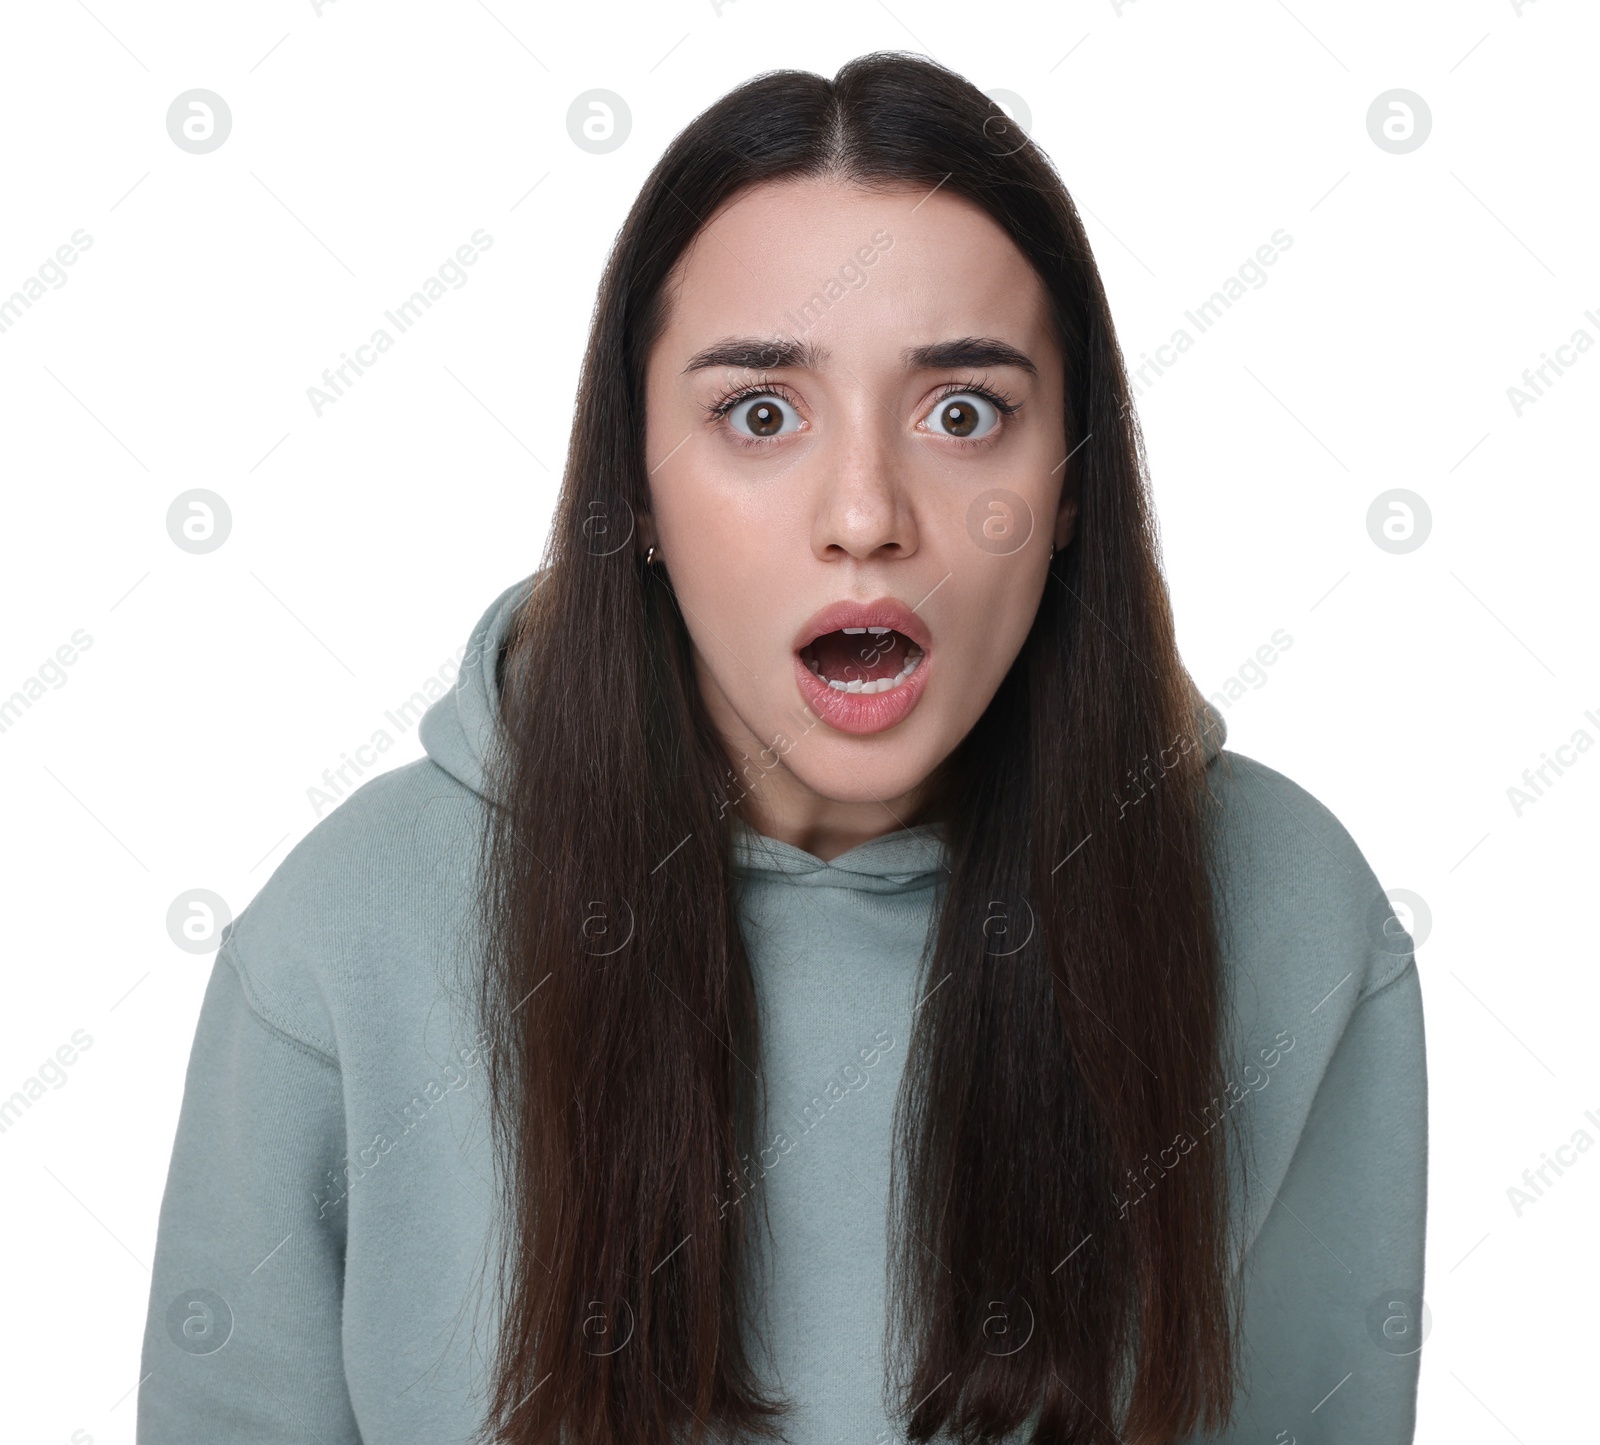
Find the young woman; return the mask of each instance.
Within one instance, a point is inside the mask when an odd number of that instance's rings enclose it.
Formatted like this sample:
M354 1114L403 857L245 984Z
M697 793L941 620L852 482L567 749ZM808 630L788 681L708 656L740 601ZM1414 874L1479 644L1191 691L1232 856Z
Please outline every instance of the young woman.
M770 73L725 96L676 139L644 185L603 275L563 488L541 569L499 595L473 632L458 680L420 725L428 757L366 782L302 841L225 935L199 1023L161 1220L139 1408L142 1441L591 1442L787 1439L797 1445L914 1440L1408 1442L1421 1338L1426 1148L1423 1014L1410 942L1346 830L1292 781L1235 753L1181 666L1156 551L1138 432L1103 290L1077 213L1047 159L965 80L923 59L874 54L834 77Z

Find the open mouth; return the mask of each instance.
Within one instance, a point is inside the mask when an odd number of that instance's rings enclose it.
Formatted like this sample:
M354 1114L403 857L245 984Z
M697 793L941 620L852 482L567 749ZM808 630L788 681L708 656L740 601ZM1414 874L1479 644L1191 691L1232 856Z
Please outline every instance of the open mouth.
M820 635L799 650L800 658L813 674L835 691L856 694L876 694L892 691L905 685L925 658L924 649L904 634L886 626L843 627Z
M929 623L896 597L887 596L868 601L842 599L824 607L798 629L793 642L793 670L800 697L819 719L840 732L861 736L885 733L910 717L928 687L934 641Z

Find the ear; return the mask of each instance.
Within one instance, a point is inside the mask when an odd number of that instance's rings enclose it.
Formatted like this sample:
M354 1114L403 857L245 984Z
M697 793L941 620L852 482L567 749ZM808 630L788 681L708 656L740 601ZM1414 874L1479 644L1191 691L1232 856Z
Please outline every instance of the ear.
M1055 525L1053 539L1057 552L1064 551L1075 535L1081 489L1081 476L1073 469L1069 469L1069 473L1063 484Z

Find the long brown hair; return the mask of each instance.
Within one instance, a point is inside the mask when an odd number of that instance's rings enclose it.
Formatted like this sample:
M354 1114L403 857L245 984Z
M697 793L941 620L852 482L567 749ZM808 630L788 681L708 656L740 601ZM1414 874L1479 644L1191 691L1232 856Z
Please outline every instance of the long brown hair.
M1076 538L1056 556L1033 629L990 706L938 775L949 868L924 964L932 994L916 1014L896 1116L889 1335L907 1437L995 1438L1037 1414L1039 1442L1162 1441L1227 1423L1239 1348L1223 1130L1190 1130L1223 1091L1224 1016L1207 793L1190 681L1179 660L1147 492L1143 450L1106 299L1079 216L1049 160L971 83L923 57L876 53L850 62L832 80L795 70L764 74L723 97L675 138L643 186L605 268L581 379L569 460L539 583L519 611L501 660L502 712L490 768L481 893L487 950L481 999L501 1204L503 1306L485 1435L515 1445L655 1445L712 1434L779 1438L786 1404L759 1379L743 1335L753 1281L745 1210L718 1208L720 1186L755 1147L763 1111L755 994L735 909L731 819L719 804L729 764L696 690L688 635L660 567L641 566L631 520L648 506L643 370L663 322L664 284L706 217L748 185L818 174L865 185L940 186L979 205L1011 238L1044 280L1064 347L1068 477L1082 488ZM1182 1140L1182 1161L1132 1210L1116 1197ZM1027 946L1001 954L992 943L996 911L1032 922ZM1136 770L1147 783L1159 757L1159 777L1134 809L1118 801Z

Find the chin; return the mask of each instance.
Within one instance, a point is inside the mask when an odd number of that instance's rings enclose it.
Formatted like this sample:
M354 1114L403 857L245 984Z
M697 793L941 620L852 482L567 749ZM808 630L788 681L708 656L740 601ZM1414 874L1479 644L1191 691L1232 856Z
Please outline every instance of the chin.
M833 767L818 765L821 760L814 756L807 766L796 767L791 754L788 767L795 780L818 797L840 804L893 804L899 810L896 800L913 793L927 781L938 763L937 757L896 759L897 766L889 769L863 759L859 766L845 761ZM885 739L873 749L877 755L894 745Z

